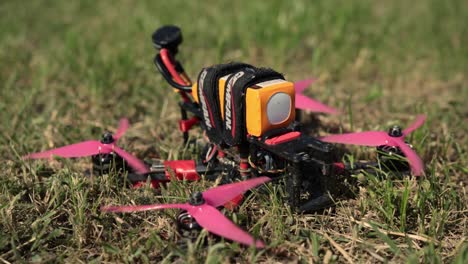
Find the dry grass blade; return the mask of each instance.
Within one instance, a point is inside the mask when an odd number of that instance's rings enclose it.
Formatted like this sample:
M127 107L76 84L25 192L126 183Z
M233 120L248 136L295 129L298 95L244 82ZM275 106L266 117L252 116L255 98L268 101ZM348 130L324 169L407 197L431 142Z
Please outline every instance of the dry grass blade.
M352 217L351 216L351 220L355 223L364 227L372 229L376 229L380 232L387 235L390 235L402 237L407 237L412 239L428 243L434 243L435 245L439 245L442 243L434 239L423 235L419 235L406 233L391 231L376 227L373 226L369 223L362 221L357 220Z
M339 251L348 262L349 263L354 263L353 259L352 259L346 251L337 243L327 234L325 233L323 233L323 236L328 239L331 245Z

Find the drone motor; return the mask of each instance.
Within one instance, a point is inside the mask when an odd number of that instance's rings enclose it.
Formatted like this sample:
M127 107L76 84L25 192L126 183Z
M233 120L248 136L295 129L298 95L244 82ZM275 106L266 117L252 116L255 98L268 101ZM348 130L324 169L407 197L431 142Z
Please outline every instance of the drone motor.
M112 171L118 171L124 168L125 161L118 155L113 151L109 153L101 153L91 156L93 167L93 172L99 175L109 174ZM111 144L115 142L113 135L109 131L104 132L100 141L103 144Z
M187 238L193 240L197 238L202 228L190 214L186 211L181 211L177 217L176 221L177 229L178 232L182 237Z
M382 162L387 168L395 169L399 171L404 171L409 169L409 165L407 161L403 160L398 157L405 157L405 155L399 147L395 146L386 145L382 145L377 147L378 154L379 158ZM388 135L395 138L403 136L402 128L396 125L391 127L388 131ZM413 147L405 141L404 143L412 149Z

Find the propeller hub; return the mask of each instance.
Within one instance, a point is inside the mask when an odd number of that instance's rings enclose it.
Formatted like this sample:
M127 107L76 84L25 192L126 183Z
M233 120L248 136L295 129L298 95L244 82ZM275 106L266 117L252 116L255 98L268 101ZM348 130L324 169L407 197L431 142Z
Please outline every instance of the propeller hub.
M388 132L388 135L392 137L401 137L403 135L401 127L397 126L394 126L390 128Z
M196 206L201 205L205 203L205 201L201 192L194 192L196 193L192 193L192 194L188 202L189 202L190 205Z
M101 143L106 144L110 144L114 142L115 141L112 134L110 132L106 131L102 136Z

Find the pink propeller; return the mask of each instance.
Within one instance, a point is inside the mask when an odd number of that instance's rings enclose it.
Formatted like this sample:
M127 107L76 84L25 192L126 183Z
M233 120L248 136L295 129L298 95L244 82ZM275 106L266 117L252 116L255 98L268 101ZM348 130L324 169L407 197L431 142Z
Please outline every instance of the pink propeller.
M114 136L111 134L106 132L101 141L91 140L78 143L42 152L34 153L24 156L24 158L31 159L51 158L53 156L58 156L66 158L70 158L91 156L99 154L107 154L114 152L124 159L125 159L128 164L139 173L147 173L149 170L144 163L122 149L116 145L117 140L125 133L129 126L129 121L124 118L120 120L119 127Z
M404 141L404 138L413 131L418 128L424 123L426 116L424 115L419 115L413 123L406 129L402 131L399 127L392 127L388 133L383 131L372 131L352 133L337 135L331 135L320 138L323 141L334 143L350 144L366 146L380 146L384 145L388 146L397 147L401 150L406 157L411 168L412 172L415 176L420 176L423 172L423 163L421 159L412 148L407 145Z
M208 231L212 233L249 246L254 245L258 248L264 248L264 242L254 239L251 235L240 228L228 219L220 212L215 208L222 205L248 190L260 185L271 180L267 177L259 177L241 182L223 185L218 187L212 188L202 193L198 192L193 194L188 203L180 204L160 204L133 206L110 206L102 207L101 210L107 212L132 212L173 208L185 210L197 221L197 223Z
M295 107L299 109L312 111L313 112L319 112L331 114L338 114L339 111L322 103L315 100L301 93L315 80L311 79L307 79L300 81L294 83L295 91L296 92L295 97Z

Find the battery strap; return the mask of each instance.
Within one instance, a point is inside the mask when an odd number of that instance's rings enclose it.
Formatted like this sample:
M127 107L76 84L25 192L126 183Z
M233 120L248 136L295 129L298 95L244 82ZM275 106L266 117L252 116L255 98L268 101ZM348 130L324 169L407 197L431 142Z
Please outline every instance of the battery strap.
M245 95L247 88L262 82L277 79L284 79L283 75L269 68L246 68L230 75L226 82L224 92L224 117L223 126L224 124L223 135L224 141L227 145L232 146L238 145L245 142L247 130L246 127L246 106Z
M219 79L224 76L246 68L254 68L251 65L242 63L236 63L232 63L215 65L210 67L204 68L200 73L198 77L198 83L197 92L199 97L199 101L203 116L203 123L207 135L211 142L219 145L223 143L223 139L222 130L223 126L219 100Z

